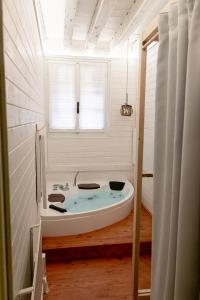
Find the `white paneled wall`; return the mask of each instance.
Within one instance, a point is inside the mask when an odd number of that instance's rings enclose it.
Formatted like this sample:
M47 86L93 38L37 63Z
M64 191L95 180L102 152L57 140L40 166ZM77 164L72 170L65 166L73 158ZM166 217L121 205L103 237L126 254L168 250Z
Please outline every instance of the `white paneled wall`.
M48 138L48 168L49 172L64 172L83 171L79 178L86 179L91 179L98 176L102 177L102 172L109 177L114 172L115 176L121 177L122 173L129 178L132 176L132 167L133 157L132 153L133 149L132 145L133 129L135 125L135 109L133 117L122 117L120 114L120 107L125 101L126 75L126 61L123 59L113 59L110 63L109 97L108 106L108 130L104 133L82 133L78 134L62 133L49 133ZM135 108L137 93L137 61L136 59L129 62L129 100L133 107Z
M147 59L146 80L145 103L145 114L144 131L144 135L143 170L149 172L153 172L154 145L154 132L155 110L155 103L156 81L156 73L158 44L155 44L149 48L147 52ZM153 178L143 178L143 202L146 208L152 213L153 199Z
M19 289L29 286L31 282L30 269L30 226L38 222L39 214L36 202L36 185L35 162L35 141L36 123L40 129L44 124L43 77L43 58L41 50L39 35L32 0L3 0L4 30L4 47L6 86L7 115L8 125L9 155L10 183L11 211L12 244L13 260L13 271L14 293L16 294Z

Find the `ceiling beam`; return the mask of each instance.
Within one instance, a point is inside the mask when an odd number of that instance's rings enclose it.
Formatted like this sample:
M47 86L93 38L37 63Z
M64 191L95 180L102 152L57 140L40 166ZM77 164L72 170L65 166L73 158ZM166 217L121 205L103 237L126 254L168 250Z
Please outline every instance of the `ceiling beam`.
M111 47L115 47L126 39L127 33L135 19L137 13L140 9L140 8L145 1L146 0L137 0L135 1L134 1L132 6L130 10L127 13L122 25L115 35L113 37L111 43Z
M71 43L73 35L74 21L76 15L78 0L74 0L70 1L66 0L65 13L65 20L64 31L64 35L65 39L69 40Z
M126 40L132 35L141 33L144 29L155 16L161 11L163 7L169 0L161 0L157 1L147 0L136 0L132 6L131 10L128 13L123 23L122 27L113 38L111 43L111 47L114 47L122 43Z
M98 41L100 35L107 22L111 12L115 5L116 1L117 0L98 0L92 19L90 26L88 31L87 40L88 43L92 43L95 45Z

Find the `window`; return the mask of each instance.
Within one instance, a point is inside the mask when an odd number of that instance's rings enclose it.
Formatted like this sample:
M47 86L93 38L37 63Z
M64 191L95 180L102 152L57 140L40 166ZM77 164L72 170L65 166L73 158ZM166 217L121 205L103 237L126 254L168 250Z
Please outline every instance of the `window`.
M49 126L50 130L82 131L93 130L104 130L106 123L106 92L107 64L102 62L98 63L89 62L69 63L51 62L49 65Z

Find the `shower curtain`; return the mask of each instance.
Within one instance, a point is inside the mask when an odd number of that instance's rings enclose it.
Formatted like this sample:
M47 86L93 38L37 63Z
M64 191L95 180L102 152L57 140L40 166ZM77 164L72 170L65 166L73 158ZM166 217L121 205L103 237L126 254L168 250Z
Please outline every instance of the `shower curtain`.
M151 300L193 300L200 299L200 179L200 0L181 0L171 5L169 13L161 14L159 20L159 45L157 71L156 104L155 131L154 183L153 235L152 266L152 277Z

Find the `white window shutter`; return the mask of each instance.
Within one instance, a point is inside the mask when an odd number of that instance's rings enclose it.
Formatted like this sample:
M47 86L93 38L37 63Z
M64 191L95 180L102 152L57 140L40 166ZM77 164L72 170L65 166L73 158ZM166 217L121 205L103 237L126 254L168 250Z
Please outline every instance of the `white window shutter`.
M75 129L76 125L76 102L75 79L75 64L61 63L49 63L49 125L50 129Z
M80 63L80 107L79 124L79 128L83 130L95 129L97 130L104 129L105 125L105 108L106 86L106 63Z

